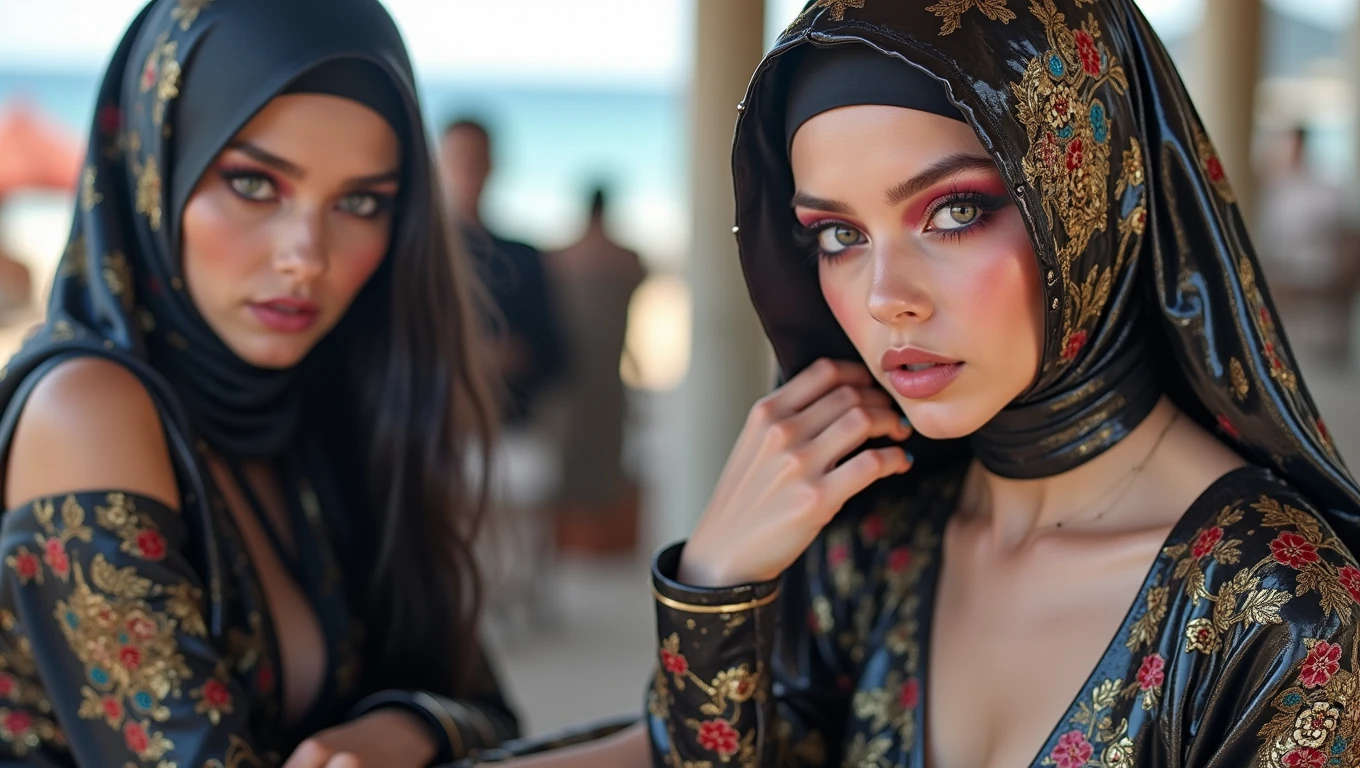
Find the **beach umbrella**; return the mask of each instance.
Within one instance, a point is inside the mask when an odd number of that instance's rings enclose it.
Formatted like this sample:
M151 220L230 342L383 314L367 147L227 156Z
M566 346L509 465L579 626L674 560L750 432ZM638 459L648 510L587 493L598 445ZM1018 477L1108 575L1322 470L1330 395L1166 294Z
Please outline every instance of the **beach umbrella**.
M35 109L25 104L15 104L0 111L0 198L20 189L66 189L74 191L80 172L84 152L80 141L55 122L46 118Z

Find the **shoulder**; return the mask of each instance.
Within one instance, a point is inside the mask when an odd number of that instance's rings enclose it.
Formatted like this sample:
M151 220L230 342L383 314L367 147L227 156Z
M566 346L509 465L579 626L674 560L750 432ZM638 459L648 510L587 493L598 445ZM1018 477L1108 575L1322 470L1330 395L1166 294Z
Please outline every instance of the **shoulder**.
M140 494L177 508L178 491L158 409L141 381L127 368L106 358L82 357L59 364L37 383L24 406L10 446L5 485L6 506L12 507L28 500L83 490L120 490Z

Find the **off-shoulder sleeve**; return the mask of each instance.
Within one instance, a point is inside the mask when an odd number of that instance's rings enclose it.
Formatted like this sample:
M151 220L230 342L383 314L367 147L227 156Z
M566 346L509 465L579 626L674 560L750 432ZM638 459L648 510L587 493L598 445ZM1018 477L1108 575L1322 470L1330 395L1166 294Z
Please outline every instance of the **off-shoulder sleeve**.
M1186 623L1183 652L1198 662L1179 704L1185 715L1181 732L1186 768L1327 768L1360 764L1360 571L1352 555L1318 516L1301 502L1277 495L1264 495L1223 514L1248 515L1253 526L1232 540L1234 556L1209 566L1199 595L1211 609Z
M780 581L727 589L695 589L674 580L683 544L662 551L654 561L653 576L659 644L658 664L647 699L654 764L676 767L703 763L772 766L838 766L856 683L861 676L870 630L892 580L891 569L906 561L906 549L891 546L883 513L857 514L846 512L836 519Z
M247 699L206 634L200 580L185 554L189 532L181 515L155 500L117 492L77 494L42 500L5 512L0 531L0 661L0 750L19 758L70 756L77 765L192 766L255 765Z

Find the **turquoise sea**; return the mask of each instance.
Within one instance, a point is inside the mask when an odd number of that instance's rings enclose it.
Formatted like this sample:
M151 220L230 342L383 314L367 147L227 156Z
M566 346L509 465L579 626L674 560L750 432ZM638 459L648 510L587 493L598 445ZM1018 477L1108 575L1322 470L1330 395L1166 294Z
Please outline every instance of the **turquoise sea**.
M496 172L488 192L486 216L491 225L509 236L527 239L547 248L570 241L584 206L585 188L597 178L608 183L617 201L613 221L621 236L643 252L656 267L671 267L682 254L686 222L684 182L685 128L684 93L666 88L562 86L468 80L430 80L419 83L429 128L435 132L451 117L469 115L487 122L495 134ZM99 73L0 70L0 106L18 97L31 103L81 137L90 125Z

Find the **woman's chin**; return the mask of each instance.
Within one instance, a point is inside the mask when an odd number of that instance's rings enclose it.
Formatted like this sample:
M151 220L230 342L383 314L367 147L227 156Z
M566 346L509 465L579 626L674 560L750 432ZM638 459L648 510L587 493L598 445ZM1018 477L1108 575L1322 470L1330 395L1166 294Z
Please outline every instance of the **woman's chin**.
M974 434L996 415L997 410L986 410L960 403L940 402L916 402L905 404L899 400L899 405L907 416L915 432L929 439L944 440L963 438Z
M303 360L314 345L302 343L302 339L251 339L250 343L238 345L228 343L229 348L243 361L254 367L267 370L285 370L295 367Z

